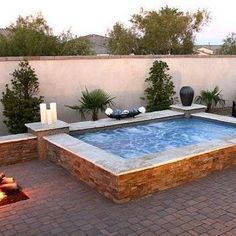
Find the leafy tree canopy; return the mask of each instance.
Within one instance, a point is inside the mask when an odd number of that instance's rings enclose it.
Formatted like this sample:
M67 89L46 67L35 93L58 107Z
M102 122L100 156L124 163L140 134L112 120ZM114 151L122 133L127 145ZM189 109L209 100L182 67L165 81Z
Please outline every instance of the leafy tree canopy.
M223 54L236 55L236 33L232 33L230 34L223 40L223 44L220 50L220 53Z
M91 44L89 40L87 38L83 37L76 37L72 34L70 30L67 31L62 33L59 37L59 39L61 43L61 54L64 55L91 55L95 53L91 50Z
M199 10L192 14L188 12L185 13L175 8L170 8L167 6L157 11L142 11L138 14L134 14L130 21L132 25L130 28L125 28L123 25L116 23L111 31L107 32L110 38L108 41L108 46L112 53L117 54L128 54L132 51L136 54L189 54L193 53L194 40L196 35L209 20L209 13L204 10ZM117 37L119 34L119 29L122 33L123 37ZM116 27L120 25L120 29ZM132 38L132 43L129 39Z
M34 30L40 32L42 32L47 35L51 35L52 34L52 30L49 26L41 13L37 13L36 16L30 15L29 15L25 17L19 16L15 23L12 23L9 27L12 31L16 31L19 29L29 29Z
M10 36L5 37L0 35L0 56L46 56L69 55L87 55L92 54L91 47L89 41L84 39L78 38L72 35L69 29L67 33L63 33L58 36L54 36L52 29L47 23L43 16L40 13L35 16L30 15L25 17L19 16L15 23L11 24L8 28L11 32Z
M133 30L131 29L125 28L123 24L119 23L116 23L111 31L109 31L108 47L113 54L115 54L126 55L135 53L138 49L138 40L137 36Z

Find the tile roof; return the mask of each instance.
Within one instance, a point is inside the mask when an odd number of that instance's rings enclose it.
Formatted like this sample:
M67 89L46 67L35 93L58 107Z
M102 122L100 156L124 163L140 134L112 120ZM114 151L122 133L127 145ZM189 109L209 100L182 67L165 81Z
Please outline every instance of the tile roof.
M106 44L108 37L100 35L92 34L87 35L82 37L85 38L89 40L91 44L92 49L95 53L95 54L99 55L97 54L110 54L110 53L106 45Z

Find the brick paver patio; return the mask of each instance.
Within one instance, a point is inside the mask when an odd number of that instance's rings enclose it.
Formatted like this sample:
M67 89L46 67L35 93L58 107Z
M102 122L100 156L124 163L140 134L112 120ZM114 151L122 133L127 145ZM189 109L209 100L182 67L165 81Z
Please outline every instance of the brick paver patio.
M0 235L93 235L182 235L211 235L215 236L220 235L236 235L236 167L220 172L215 173L209 176L194 182L141 199L118 205L108 200L101 196L95 191L86 185L70 176L61 168L51 163L39 161L33 161L29 162L0 168L7 174L14 176L24 189L31 199L6 206L0 207Z

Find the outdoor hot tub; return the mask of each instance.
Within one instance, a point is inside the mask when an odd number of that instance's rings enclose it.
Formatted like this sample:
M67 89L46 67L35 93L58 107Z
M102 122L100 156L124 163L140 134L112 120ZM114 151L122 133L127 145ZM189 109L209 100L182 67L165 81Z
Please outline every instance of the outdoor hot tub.
M88 132L84 135L79 134L72 136L80 140L97 147L126 159L137 158L143 157L152 154L187 146L215 142L219 140L228 140L236 137L236 125L232 124L209 120L194 117L192 118L176 118L171 120L161 121L157 121L145 124L133 125L129 127L123 127L114 129L110 129L94 132Z
M89 121L71 124L70 129L70 134L62 134L52 135L45 138L47 142L47 155L50 160L59 164L79 179L85 182L107 197L116 202L122 202L173 187L207 175L211 172L224 169L236 164L236 119L207 113L198 113L194 114L189 118L185 118L183 113L174 111L167 110L163 111L143 114L136 118L121 120L103 119L96 122Z

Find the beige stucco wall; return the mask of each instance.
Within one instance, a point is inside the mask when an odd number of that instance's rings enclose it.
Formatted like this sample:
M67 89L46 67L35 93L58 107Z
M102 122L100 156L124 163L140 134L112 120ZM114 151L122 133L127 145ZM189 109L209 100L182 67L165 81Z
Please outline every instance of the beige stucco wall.
M35 69L40 81L40 94L44 96L46 102L56 101L58 105L58 115L60 119L69 122L74 122L79 120L79 116L76 116L75 112L65 107L66 104L75 104L80 97L81 91L85 89L85 85L89 89L101 88L105 90L115 97L116 108L128 108L132 106L140 106L144 104L140 98L143 94L145 83L144 81L154 60L158 59L158 57L133 56L129 57L115 57L54 57L31 58L30 63ZM180 56L176 57L172 56L162 57L160 59L167 62L170 68L170 73L173 77L177 93L182 86L189 85L193 87L196 95L203 89L212 89L216 84L220 87L228 104L231 104L232 100L236 98L236 57L219 57ZM0 58L0 92L4 91L4 85L10 82L11 76L9 75L17 66L20 58ZM0 135L6 133L6 128L2 121L2 107L0 103Z

